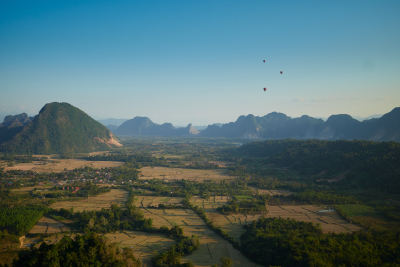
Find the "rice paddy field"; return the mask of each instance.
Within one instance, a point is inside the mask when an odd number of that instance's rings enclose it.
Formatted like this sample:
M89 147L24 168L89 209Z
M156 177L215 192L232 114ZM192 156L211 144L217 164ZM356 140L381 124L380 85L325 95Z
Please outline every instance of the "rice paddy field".
M108 233L104 236L111 242L117 244L121 248L132 248L135 257L140 258L143 267L151 266L151 258L163 251L166 250L175 243L175 241L162 235L159 235L141 232L135 231L121 231L123 232Z
M225 174L224 170L217 170L191 169L179 168L157 167L144 167L140 169L141 174L140 174L139 178L144 180L155 179L159 179L167 181L178 180L184 180L201 182L206 181L212 181L216 182L224 180L231 180L235 177L228 176L230 175Z
M184 262L191 261L193 262L195 266L210 266L219 263L221 257L230 257L233 261L233 266L258 266L245 257L237 250L232 247L232 245L220 237L207 227L201 218L191 210L187 209L148 209L142 207L145 217L153 219L153 226L158 227L165 226L170 227L176 225L182 227L184 234L189 236L194 235L199 237L200 244L199 248L190 255L182 259Z
M244 231L242 225L247 224L263 216L268 217L273 217L290 218L295 220L315 223L320 225L323 232L328 233L345 233L357 231L361 229L358 225L350 223L345 220L334 210L329 209L325 206L313 205L297 205L267 206L267 213L250 215L242 214L235 214L223 215L216 211L217 208L225 204L230 199L225 196L215 196L208 199L203 199L199 197L194 197L191 199L191 203L204 209L208 217L218 226L224 229L229 234L237 240Z
M126 190L118 189L111 189L110 191L94 196L89 196L88 198L84 199L65 201L56 202L50 205L50 208L57 209L62 209L60 208L68 209L73 208L74 212L80 211L99 210L103 208L109 208L113 203L120 206L127 201L128 193Z

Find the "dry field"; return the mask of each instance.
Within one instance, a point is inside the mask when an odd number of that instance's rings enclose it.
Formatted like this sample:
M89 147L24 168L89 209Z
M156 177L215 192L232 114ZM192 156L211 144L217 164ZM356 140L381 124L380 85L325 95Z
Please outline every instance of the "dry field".
M29 232L29 234L50 234L70 231L70 228L64 224L56 220L43 216L37 223Z
M22 170L26 171L31 170L39 173L50 172L61 172L65 170L71 170L79 168L88 167L96 168L115 167L121 166L123 164L122 162L108 161L89 161L77 159L49 159L46 161L34 161L30 163L18 163L13 166L9 166L5 167L5 171L12 170Z
M139 178L145 180L151 179L174 180L185 180L201 182L207 180L215 181L216 182L224 180L232 180L233 177L226 175L223 170L212 170L190 169L179 168L157 167L144 167L140 169L141 173Z
M35 186L23 187L19 188L11 189L11 192L16 193L26 193L30 192L35 189L39 189L43 190L48 189L54 186L46 185L37 185Z
M60 208L68 209L73 208L74 212L88 210L100 210L103 208L109 208L112 204L116 204L120 206L127 201L128 193L127 191L120 189L112 189L108 192L104 193L84 199L68 201L62 201L53 203L50 207L54 209L62 209Z
M200 242L200 247L191 255L184 258L183 261L192 261L197 266L208 266L219 263L221 257L230 257L234 262L233 266L259 266L251 262L238 251L232 247L230 243L221 238L207 227L199 216L192 211L187 209L167 209L163 210L159 209L142 209L146 218L152 218L154 227L158 227L165 226L170 227L176 225L180 226L183 228L185 235L191 236L192 235L198 235Z
M323 206L313 205L285 205L283 206L268 206L268 213L266 217L278 217L296 219L294 220L309 222L320 224L323 232L344 233L353 232L362 229L358 226L350 223L341 218L335 211L325 212L319 212L327 209Z
M167 249L173 245L175 241L162 235L159 235L141 232L133 231L124 231L122 232L118 232L105 234L105 236L110 242L115 243L122 248L126 248L128 247L133 249L133 252L136 258L139 258L142 262L142 267L151 266L150 262L152 257Z
M173 197L168 197L148 196L138 196L136 197L135 198L135 205L138 207L144 207L146 208L152 206L158 206L159 204L170 205L176 205L181 203L182 199L183 198Z
M206 212L208 217L218 226L222 228L233 237L238 240L240 236L244 231L241 226L257 219L262 216L269 217L274 217L291 218L299 221L312 222L320 225L323 232L344 233L352 232L360 230L360 227L354 224L347 222L334 211L326 212L318 212L326 209L327 207L315 205L293 205L271 206L267 206L267 214L252 215L238 214L223 215L217 212L216 209L228 201L228 197L224 196L215 196L206 200L199 197L192 197L191 202L193 204L202 207Z
M221 228L227 232L231 236L238 241L240 240L240 236L244 233L244 229L242 226L260 218L262 214L247 215L243 214L234 214L224 215L216 211L216 207L217 208L225 204L229 199L227 196L215 196L208 199L204 199L199 197L191 197L191 203L204 209L206 213L208 218L217 226Z

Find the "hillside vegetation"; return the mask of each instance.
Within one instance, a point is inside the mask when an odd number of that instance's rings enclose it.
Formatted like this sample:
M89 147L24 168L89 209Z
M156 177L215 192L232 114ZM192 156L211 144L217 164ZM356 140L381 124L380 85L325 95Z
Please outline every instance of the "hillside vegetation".
M269 141L249 143L239 148L234 152L237 162L244 166L249 172L261 175L275 170L279 170L283 173L292 173L294 177L303 177L299 181L323 185L330 187L338 187L352 189L370 190L394 193L400 193L400 144L393 142L345 141L321 141L315 140L305 141L283 140L281 141Z
M3 152L12 153L44 154L55 153L89 152L99 150L105 150L120 145L114 138L108 129L77 108L67 103L51 103L45 105L34 119L23 127L21 131L17 133L8 141L1 143L0 148Z

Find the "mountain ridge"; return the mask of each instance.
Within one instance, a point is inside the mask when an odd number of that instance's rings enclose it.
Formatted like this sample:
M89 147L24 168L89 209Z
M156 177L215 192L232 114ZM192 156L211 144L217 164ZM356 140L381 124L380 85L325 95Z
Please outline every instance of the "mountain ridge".
M223 137L253 139L286 139L290 138L295 139L350 140L356 139L378 141L400 141L400 107L396 107L391 111L378 118L369 119L360 122L347 114L337 114L329 116L326 121L305 115L296 118L292 118L282 113L276 112L272 112L263 116L255 116L251 114L245 116L241 114L235 122L231 122L220 125L214 124L208 126L207 128L200 132L199 136L206 137Z
M152 136L175 137L190 136L197 135L199 131L192 126L192 124L189 124L185 127L175 127L170 123L156 124L147 117L137 116L132 119L128 120L121 124L118 128L113 131L116 135L123 136Z
M0 150L6 152L43 154L56 153L90 152L98 150L105 150L112 147L121 146L110 131L81 110L67 103L60 103L54 102L46 104L34 118L21 127L15 132L11 138L0 140Z

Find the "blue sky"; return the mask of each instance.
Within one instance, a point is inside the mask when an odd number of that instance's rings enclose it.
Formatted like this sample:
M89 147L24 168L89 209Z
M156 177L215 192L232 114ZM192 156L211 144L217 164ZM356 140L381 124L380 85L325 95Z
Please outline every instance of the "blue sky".
M400 103L400 1L211 1L206 0L198 1L34 1L2 0L0 6L0 113L16 114L24 111L32 115L37 113L45 103L56 101L69 102L96 118L131 118L135 116L147 116L156 122L171 122L182 126L192 121L195 125L232 121L242 114L264 115L275 110L293 116L308 115L326 117L331 114L346 113L357 116L366 116L386 113ZM267 65L262 63L263 57L268 59Z

